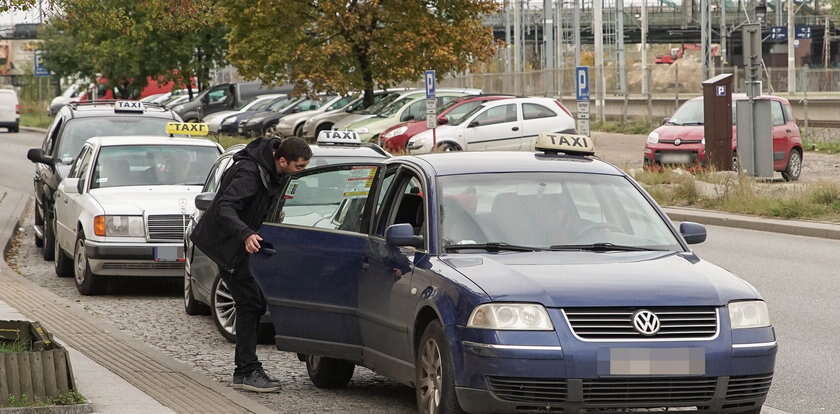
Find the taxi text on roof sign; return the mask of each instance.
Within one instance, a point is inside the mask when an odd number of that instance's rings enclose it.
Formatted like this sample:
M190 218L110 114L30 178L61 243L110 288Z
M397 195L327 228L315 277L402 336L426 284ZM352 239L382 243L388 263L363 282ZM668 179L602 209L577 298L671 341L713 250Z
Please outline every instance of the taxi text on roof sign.
M594 144L591 138L581 135L575 135L555 133L542 133L537 140L535 147L538 150L549 152L555 152L571 154L590 155L594 155Z
M342 131L332 130L330 131L321 131L318 136L317 141L318 144L362 144L360 139L355 131Z
M209 126L205 123L195 123L173 122L166 123L166 134L179 135L204 136L209 135Z
M139 101L117 101L115 104L115 112L140 112L140 113L144 112L145 108L143 103Z

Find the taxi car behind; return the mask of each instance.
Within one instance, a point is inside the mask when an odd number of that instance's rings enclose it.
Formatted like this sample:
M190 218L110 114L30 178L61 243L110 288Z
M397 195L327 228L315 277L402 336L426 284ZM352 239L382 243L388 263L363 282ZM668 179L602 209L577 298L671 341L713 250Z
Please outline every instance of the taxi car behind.
M777 344L765 302L750 284L697 256L688 245L706 240L705 227L694 223L672 224L650 196L630 177L610 164L591 158L591 141L586 137L545 133L538 144L538 152L442 153L321 167L299 173L285 184L283 204L270 217L304 202L317 209L338 203L349 208L328 222L292 223L269 219L260 229L264 248L250 259L252 273L264 292L275 328L275 341L279 350L299 353L315 386L328 388L346 385L358 364L415 387L419 413L610 412L642 408L713 413L760 412L772 380ZM310 186L306 182L332 182L338 187Z
M244 143L230 148L219 157L211 168L200 194L196 196L195 205L198 207L190 217L183 241L187 260L183 271L184 281L184 304L186 313L192 315L209 313L221 335L232 342L235 338L235 325L236 315L235 304L225 282L220 278L218 268L215 263L195 246L190 239L192 229L214 197L225 171L232 165L234 155L245 147ZM366 161L378 161L389 156L385 151L376 145L362 144L353 134L346 131L321 131L316 145L309 145L314 153L309 165L314 167L333 164ZM291 223L311 222L315 220L330 221L324 218L339 207L337 204L320 209L305 203L285 213L285 221ZM315 182L310 184L324 186L323 192L329 191L328 182ZM265 317L266 324L270 329L270 321Z
M219 144L203 139L156 137L96 137L88 140L56 192L56 241L54 245L56 274L61 277L74 276L77 289L86 296L102 292L108 276L152 276L177 277L183 274L184 262L182 238L188 219L194 208L192 200L198 192L211 166L221 152Z

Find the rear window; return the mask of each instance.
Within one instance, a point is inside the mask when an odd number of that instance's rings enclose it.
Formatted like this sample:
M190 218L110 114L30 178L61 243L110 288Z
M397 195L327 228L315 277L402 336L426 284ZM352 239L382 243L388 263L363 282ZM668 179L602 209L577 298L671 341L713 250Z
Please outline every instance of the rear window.
M173 119L132 116L124 116L122 117L97 117L72 119L67 122L61 135L55 157L60 163L69 164L78 154L86 140L93 137L108 136L166 136L165 125Z

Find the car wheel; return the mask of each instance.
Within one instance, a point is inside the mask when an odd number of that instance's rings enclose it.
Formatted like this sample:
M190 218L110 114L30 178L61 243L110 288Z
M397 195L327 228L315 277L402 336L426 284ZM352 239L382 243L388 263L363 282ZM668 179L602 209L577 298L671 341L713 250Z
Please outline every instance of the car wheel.
M198 301L194 298L192 287L192 277L188 269L189 265L185 264L184 283L184 304L185 312L189 315L206 315L210 313L209 307L205 304Z
M461 147L459 145L449 142L445 142L440 144L436 147L438 152L447 152L462 151Z
M345 387L351 379L355 369L355 365L348 361L339 359L310 355L306 355L306 368L311 381L316 387L320 388L329 389Z
M272 136L280 138L282 138L282 136L276 132L275 128L278 122L276 121L275 121L271 123L265 126L265 127L262 131L260 136Z
M319 125L318 125L315 132L315 137L317 138L321 131L327 131L332 129L333 125L332 123L327 123Z
M800 150L795 148L791 151L787 166L785 170L781 172L783 177L786 181L794 181L798 180L801 172L802 166L802 162L803 158Z
M36 226L41 226L43 232L44 226L44 222L40 211L36 205L35 210L35 217L34 222ZM40 248L44 246L44 242L43 237L38 237L37 233L34 233L34 241L36 247Z
M42 256L44 260L48 261L52 261L54 258L54 250L53 246L55 242L54 236L53 219L47 215L44 220L43 231Z
M68 257L62 250L56 238L54 242L54 266L55 272L58 277L69 277L74 276L74 265L73 260Z
M94 275L90 269L86 252L85 236L81 233L76 242L73 265L74 269L74 278L77 289L82 295L94 295L98 294L102 287L103 282L100 276Z
M417 403L419 412L428 414L447 413L455 414L463 412L457 400L454 383L454 369L450 352L445 339L442 327L438 321L432 321L426 328L419 343L415 358L416 374L415 385Z
M294 131L294 136L303 138L303 125L302 123L296 127Z
M732 170L739 174L741 173L740 165L738 156L737 154L733 154L732 161Z
M235 328L236 316L235 302L226 283L223 281L219 275L214 282L211 299L211 310L214 322L217 328L223 337L230 342L235 342L236 334Z

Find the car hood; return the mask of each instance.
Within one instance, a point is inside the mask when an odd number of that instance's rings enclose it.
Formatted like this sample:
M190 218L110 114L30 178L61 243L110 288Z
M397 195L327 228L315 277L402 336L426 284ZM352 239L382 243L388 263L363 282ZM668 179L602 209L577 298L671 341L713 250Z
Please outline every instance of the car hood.
M395 122L395 119L391 117L384 118L382 117L375 116L370 118L369 118L358 121L348 125L348 129L353 130L357 130L363 128L367 128L370 134L376 134L389 127Z
M136 215L151 214L191 214L195 211L194 198L201 190L203 186L191 186L162 185L158 186L139 186L92 189L89 194L100 204L106 214Z
M208 123L220 123L222 119L228 116L238 112L239 111L228 110L224 110L226 111L221 111L213 113L208 115L203 118L203 122Z
M701 140L704 136L704 125L689 125L685 126L677 125L664 125L655 130L659 135L659 140L672 140L679 138L682 140Z
M616 252L604 253L571 251L567 252L544 252L453 255L441 258L448 264L469 278L481 288L495 301L539 302L548 307L637 306L722 306L732 300L759 298L758 292L749 284L728 272L689 253L659 252Z
M335 123L334 128L340 130L347 129L348 125L358 122L362 120L370 118L376 115L360 114L349 114L349 115L341 119Z
M253 124L262 123L269 120L282 118L286 116L286 114L268 111L269 112L258 112L254 114L254 115L247 119L247 124Z

